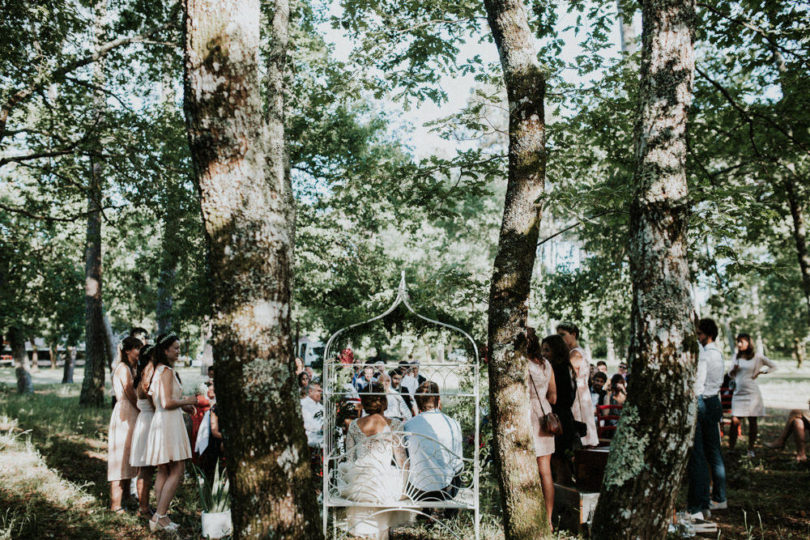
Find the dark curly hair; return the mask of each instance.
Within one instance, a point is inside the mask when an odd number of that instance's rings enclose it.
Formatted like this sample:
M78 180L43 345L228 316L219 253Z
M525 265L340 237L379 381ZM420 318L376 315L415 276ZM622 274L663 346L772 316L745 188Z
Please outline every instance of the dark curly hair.
M360 394L360 397L363 410L369 415L374 414L381 414L388 408L388 403L384 388L381 384L374 382L368 388L367 392Z

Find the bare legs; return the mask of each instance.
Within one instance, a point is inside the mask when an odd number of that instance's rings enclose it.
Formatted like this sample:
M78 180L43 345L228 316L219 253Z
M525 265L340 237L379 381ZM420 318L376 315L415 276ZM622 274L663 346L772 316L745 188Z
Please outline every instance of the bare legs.
M537 463L539 472L549 525L553 530L552 521L552 514L554 502L554 485L551 470L551 458L550 454L549 455L537 457Z
M155 488L157 500L156 515L161 515L160 524L165 526L172 522L166 516L169 506L182 479L184 470L184 461L174 461L164 465L159 466L158 472L155 484ZM153 515L153 522L155 520Z
M140 467L139 474L136 482L139 504L139 513L143 515L149 516L149 495L154 468L152 467Z
M128 498L130 487L130 479L115 481L110 482L110 494L111 504L110 509L114 511L119 511L122 507L122 499Z
M805 442L805 435L806 427L801 410L793 410L790 414L785 426L779 437L775 441L765 444L771 448L783 448L791 432L794 434L796 446L796 460L802 462L807 460Z
M748 423L749 432L748 441L748 447L749 451L753 451L758 434L758 417L745 417ZM729 449L734 450L737 441L739 429L741 424L741 419L735 416L732 416L731 423L729 430Z

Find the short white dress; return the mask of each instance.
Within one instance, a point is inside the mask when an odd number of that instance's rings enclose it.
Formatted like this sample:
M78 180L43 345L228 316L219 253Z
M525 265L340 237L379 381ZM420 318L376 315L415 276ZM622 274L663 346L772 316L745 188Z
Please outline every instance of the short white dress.
M133 434L132 445L130 456L130 465L134 467L148 467L149 463L146 460L146 452L150 427L155 410L149 398L138 398L136 403L137 407L140 412L136 421Z
M182 397L182 387L176 373L169 366L161 365L156 368L148 393L152 398L155 407L155 411L151 422L147 441L145 462L152 466L160 465L173 461L182 461L191 458L192 454L187 431L183 418L182 410L178 408L169 410L163 408L163 399L167 392L175 401ZM162 384L161 375L167 369L173 374L171 386L167 388Z
M540 422L544 415L553 411L547 397L548 387L554 372L548 360L542 359L542 364L538 364L532 361L528 361L530 407L531 411L531 427L536 457L544 456L553 454L555 449L554 435L545 431L541 431Z
M763 366L767 366L769 374L776 369L775 364L762 354L756 353L753 358L748 359L735 355L731 363L737 368L735 379L736 386L732 398L732 415L738 417L764 417L766 413L763 398L757 380L753 379L753 375L761 370Z

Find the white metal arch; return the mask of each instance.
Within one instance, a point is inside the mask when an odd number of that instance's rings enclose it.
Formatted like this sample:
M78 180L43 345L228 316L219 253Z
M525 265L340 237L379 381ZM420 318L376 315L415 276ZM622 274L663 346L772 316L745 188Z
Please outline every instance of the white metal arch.
M332 496L330 489L330 465L334 458L333 435L335 428L335 415L329 397L339 394L343 394L342 390L330 388L333 372L332 349L338 337L353 329L384 319L402 305L414 316L426 322L455 331L463 336L470 344L474 357L474 362L465 366L473 369L473 392L469 395L474 398L474 441L472 463L473 467L472 506L455 506L451 504L442 507L472 509L474 513L474 539L480 540L480 503L479 498L480 484L480 419L479 356L476 344L470 334L458 327L420 314L410 305L404 270L402 273L396 297L390 307L380 314L363 321L341 328L330 336L324 349L323 358L323 400L326 405L324 409L324 441L322 509L323 536L328 537L330 509L339 508L346 503L342 500ZM380 511L403 510L424 516L423 508L437 507L437 503L428 503L421 505L412 503ZM462 537L455 531L449 531L456 537ZM337 532L333 526L333 537L337 538ZM440 523L442 529L447 527Z

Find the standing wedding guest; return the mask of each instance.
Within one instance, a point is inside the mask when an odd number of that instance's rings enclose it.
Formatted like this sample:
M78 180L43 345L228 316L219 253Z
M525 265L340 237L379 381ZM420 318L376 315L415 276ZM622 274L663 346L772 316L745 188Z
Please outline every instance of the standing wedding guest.
M785 426L782 432L778 438L772 442L765 443L765 447L779 449L783 448L791 432L794 434L796 447L796 461L802 463L807 462L805 436L806 432L810 432L810 401L808 401L808 410L800 410L796 409L791 411Z
M139 469L136 485L139 504L139 513L142 517L151 518L149 503L149 495L154 469L146 460L146 451L149 431L154 413L154 407L148 393L148 389L154 369L152 361L153 355L153 346L149 345L141 349L137 368L133 383L137 399L136 405L140 412L137 418L133 433L132 448L130 455L130 465Z
M404 421L409 420L412 416L410 408L406 403L402 395L396 389L392 387L391 378L388 374L383 372L378 378L378 383L380 383L384 389L387 399L387 407L384 413L384 417Z
M196 397L183 397L181 380L173 368L180 355L180 342L176 335L163 335L156 342L154 354L155 368L150 385L149 393L155 406L155 412L152 420L147 443L146 461L151 465L158 467L156 486L157 505L155 513L149 523L150 531L162 530L177 531L178 525L170 520L167 515L170 503L183 477L184 461L192 457L191 448L181 409L192 412Z
M599 443L597 429L593 412L594 408L588 383L590 372L590 359L586 351L579 346L578 341L580 334L578 327L571 323L564 323L557 326L557 333L562 337L569 349L570 361L576 375L577 394L572 409L574 419L579 422L586 423L586 434L580 438L582 445L586 447L596 447Z
M572 409L576 396L576 382L568 348L561 336L557 335L552 335L543 339L541 346L541 354L552 366L556 388L556 402L551 405L552 411L558 415L562 428L563 433L555 436L554 452L551 459L551 463L556 482L567 486L572 485L573 466L572 455L577 440Z
M529 328L528 337L527 354L529 359L528 370L529 393L531 409L531 426L533 437L534 447L548 519L550 524L554 503L554 486L551 469L551 457L554 452L554 435L546 431L542 422L545 416L552 412L552 405L556 403L557 397L556 385L553 369L550 363L542 357L540 342L534 330Z
M718 425L722 417L722 407L719 397L719 393L725 373L722 353L715 343L718 333L718 327L712 319L701 319L697 326L697 337L702 347L698 359L695 387L698 408L693 450L688 463L688 471L689 485L687 499L687 511L694 516L704 519L711 514L710 510L719 510L727 508L726 491L726 475L721 450L720 434Z
M419 361L412 361L408 363L402 379L401 386L409 396L412 413L415 417L419 412L418 407L415 401L415 393L417 388L427 381L425 377L419 374Z
M748 457L754 457L754 448L758 432L758 417L765 416L765 408L761 392L756 379L760 374L773 372L776 368L775 364L762 354L756 352L753 342L749 334L741 333L736 338L737 350L732 360L732 368L728 375L735 380L735 388L732 398L732 414L731 427L729 433L729 449L733 451L736 445L741 418L747 418L749 431L748 444Z
M109 424L108 449L108 462L107 479L110 484L111 511L123 513L122 498L130 493L130 481L137 476L137 468L131 466L130 461L133 433L138 415L137 400L133 386L133 371L137 364L142 342L134 337L126 337L122 343L120 360L113 373L112 384L116 400Z

